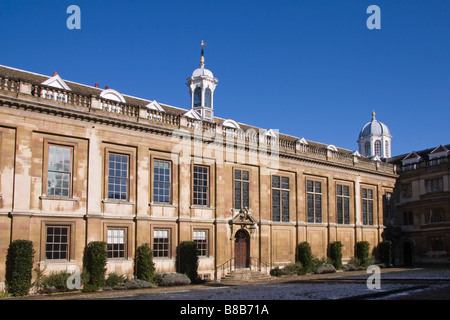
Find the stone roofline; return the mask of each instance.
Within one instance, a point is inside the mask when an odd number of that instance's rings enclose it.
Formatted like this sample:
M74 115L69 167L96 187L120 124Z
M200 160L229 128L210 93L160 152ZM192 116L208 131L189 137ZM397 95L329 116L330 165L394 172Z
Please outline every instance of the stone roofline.
M74 117L83 120L108 123L116 125L146 131L162 132L169 135L176 130L184 130L201 136L210 141L212 136L218 136L228 140L232 138L236 146L263 148L269 153L274 150L282 157L294 158L342 167L349 169L396 177L396 165L380 161L373 160L362 157L357 153L327 145L312 142L281 134L275 138L256 131L260 129L251 127L245 131L224 126L219 123L191 119L181 114L172 114L150 109L145 106L126 103L105 99L93 94L83 94L22 80L0 76L0 97L6 105L12 107L30 109L35 111Z

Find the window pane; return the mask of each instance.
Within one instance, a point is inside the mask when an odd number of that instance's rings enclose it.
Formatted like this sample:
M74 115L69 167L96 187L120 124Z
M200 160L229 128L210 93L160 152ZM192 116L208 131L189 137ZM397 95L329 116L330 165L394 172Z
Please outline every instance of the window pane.
M273 221L280 221L280 191L278 190L273 190L272 193L272 217Z
M47 183L47 195L52 196L61 196L68 197L70 196L71 176L72 172L71 157L72 148L66 147L54 146L50 145L48 149L48 160Z
M109 171L108 182L108 199L121 200L126 201L128 198L128 180L129 176L128 172L129 158L127 155L123 155L111 153L109 155Z
M275 188L280 188L280 177L278 176L272 176L272 187Z
M209 192L208 183L208 168L201 166L194 166L194 171L193 192L193 205L208 206L208 196Z
M288 222L289 220L289 192L283 190L282 193L282 221L284 222Z
M45 248L46 252L45 253L46 259L68 259L68 251L69 243L68 245L69 236L68 238L69 231L69 227L65 226L50 226L46 228L46 243Z

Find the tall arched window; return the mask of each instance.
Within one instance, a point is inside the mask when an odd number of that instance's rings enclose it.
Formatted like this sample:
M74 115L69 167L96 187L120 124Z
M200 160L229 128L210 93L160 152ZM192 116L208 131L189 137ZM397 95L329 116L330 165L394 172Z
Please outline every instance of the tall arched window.
M379 140L375 141L374 147L375 155L378 155L379 157L383 156L381 154L382 147L381 144L381 142L382 141Z
M206 88L205 93L205 106L211 108L212 106L211 101L212 103L212 92L210 88Z
M389 152L389 141L385 141L385 157L388 158L390 157Z
M194 107L196 107L201 106L202 96L202 91L200 87L197 87L194 91Z
M370 154L370 143L368 142L366 142L364 148L364 152L365 156L369 156Z

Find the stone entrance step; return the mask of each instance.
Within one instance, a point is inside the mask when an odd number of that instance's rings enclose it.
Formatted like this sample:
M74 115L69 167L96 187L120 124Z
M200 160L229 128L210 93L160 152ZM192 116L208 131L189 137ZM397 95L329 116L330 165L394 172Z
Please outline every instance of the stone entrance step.
M237 285L257 283L263 283L270 282L273 277L268 274L260 272L261 271L252 270L248 268L241 269L237 269L228 274L222 278L220 282L225 285Z

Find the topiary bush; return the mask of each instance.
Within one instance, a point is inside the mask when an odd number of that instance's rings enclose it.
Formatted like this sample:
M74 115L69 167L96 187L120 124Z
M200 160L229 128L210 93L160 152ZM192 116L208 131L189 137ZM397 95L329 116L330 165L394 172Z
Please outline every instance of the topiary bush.
M198 253L197 246L196 242L192 241L184 241L179 244L177 259L177 264L179 267L179 272L187 275L192 282L199 282L198 272L197 274L198 268Z
M35 252L33 248L33 242L26 240L15 240L11 242L7 252L6 261L6 268L5 281L8 293L12 294L14 296L23 296L28 294L32 284L31 282L32 278L33 261Z
M155 266L153 260L153 253L151 249L149 244L145 243L139 247L136 252L135 260L136 270L136 275L137 279L143 280L152 283L155 271Z
M379 243L379 248L380 258L381 262L385 264L386 267L391 267L392 265L392 242L388 240L386 240Z
M330 250L329 248L330 257L332 264L335 268L336 269L342 269L342 248L343 246L341 242L339 241L337 241L330 244Z
M365 241L360 241L356 243L356 258L360 260L360 265L364 267L368 267L372 262L374 260L370 258L370 246L369 242Z
M91 290L96 287L100 288L105 286L106 265L107 261L107 248L105 242L98 241L94 241L89 243L85 250L83 261L83 265L86 271L89 275L88 280L86 286Z
M313 265L313 257L310 245L308 242L303 242L298 245L297 250L297 261L299 261L307 272L311 272Z

